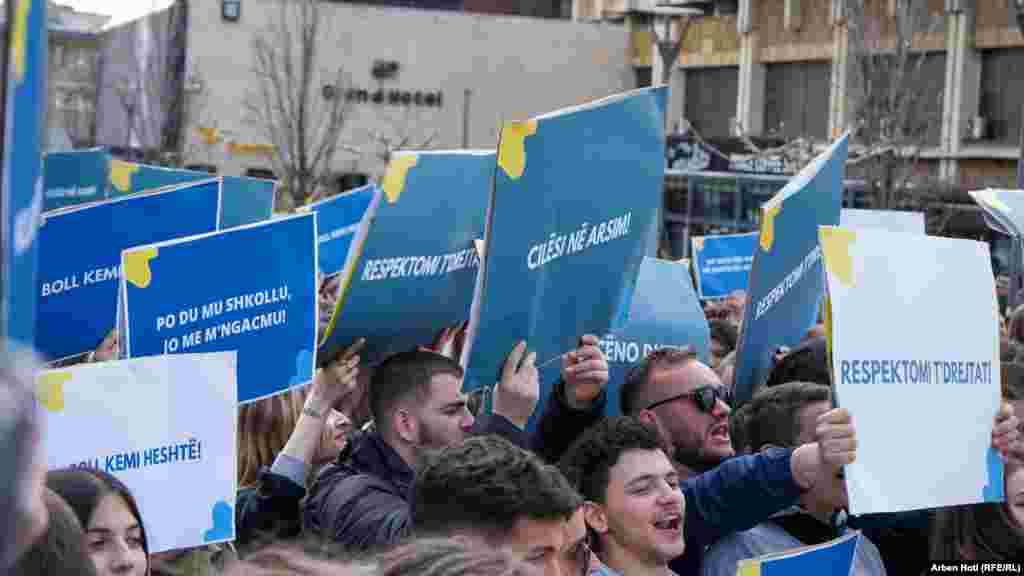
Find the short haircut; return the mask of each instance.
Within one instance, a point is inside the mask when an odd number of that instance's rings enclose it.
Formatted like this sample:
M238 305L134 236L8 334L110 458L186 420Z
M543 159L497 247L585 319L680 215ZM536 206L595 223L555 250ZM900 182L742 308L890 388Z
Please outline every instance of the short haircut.
M729 427L731 443L736 454L739 455L745 454L750 452L749 442L747 438L747 423L750 411L750 403L749 402L740 406L731 412L729 418Z
M120 496L139 525L141 545L148 562L149 554L147 532L136 501L127 486L114 476L104 471L92 468L66 468L48 472L46 479L46 485L63 499L75 513L83 529L87 531L93 514L102 499L111 493Z
M512 529L517 518L524 517L536 520L568 519L582 504L583 500L555 467L544 463L539 457L496 435L471 438L428 455L414 482L412 503L414 532L417 536L450 534L465 530L480 533L487 539L505 538Z
M45 488L43 497L49 518L48 526L44 536L20 557L11 571L11 575L22 576L96 576L96 570L85 546L85 536L82 526L75 513L61 497L51 490Z
M804 341L790 350L788 354L772 368L764 387L771 387L790 382L811 382L827 386L831 386L826 337L814 337Z
M620 390L620 408L623 414L635 414L646 407L638 405L645 392L654 371L685 364L698 359L696 353L689 347L683 349L667 347L650 352L637 366L630 370Z
M727 353L735 349L738 337L738 331L734 323L721 319L713 319L708 323L710 332L710 338L721 343Z
M431 381L436 375L447 374L459 379L463 378L463 369L455 360L433 352L421 350L413 350L392 355L375 368L369 387L369 401L371 414L379 429L383 430L390 426L389 413L398 402L416 394L421 401L429 398Z
M808 382L791 382L760 390L751 401L746 418L746 443L750 450L756 452L768 445L789 448L797 446L800 430L799 411L808 404L830 401L830 388L819 384Z
M589 501L604 503L610 479L610 471L617 463L622 453L632 450L662 450L656 429L631 416L617 416L603 419L583 433L580 437L576 439L561 459L559 468L574 487Z

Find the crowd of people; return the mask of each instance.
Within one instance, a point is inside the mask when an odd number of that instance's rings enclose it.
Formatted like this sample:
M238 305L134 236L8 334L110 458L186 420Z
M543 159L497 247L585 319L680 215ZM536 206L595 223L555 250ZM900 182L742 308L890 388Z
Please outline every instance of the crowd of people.
M733 406L733 375L745 301L742 293L705 306L712 340L708 365L690 348L664 348L650 353L620 382L609 382L609 365L595 335L581 335L578 348L562 356L560 380L541 386L536 356L523 341L510 351L490 399L462 391L463 370L457 360L466 325L444 328L434 342L392 356L373 368L360 364L360 340L318 371L310 385L239 407L235 542L151 555L146 536L151 520L142 517L130 490L114 475L88 468L45 470L42 423L33 420L27 496L17 508L14 573L32 575L132 576L290 574L633 576L732 576L740 560L830 541L854 529L865 536L855 557L857 575L924 574L929 560L1019 560L1024 557L1024 450L1019 430L1024 390L1024 307L1012 312L1003 332L1003 404L992 425L992 445L1005 461L1006 503L851 518L843 469L857 457L857 426L878 425L834 407L824 330L817 325L798 346L778 349L770 378L748 403ZM117 360L117 333L112 333L89 358L92 363ZM333 290L326 279L321 295L322 315L333 310ZM605 416L609 394L618 394L621 415ZM6 380L26 379L14 371L5 372ZM537 426L527 426L538 409Z

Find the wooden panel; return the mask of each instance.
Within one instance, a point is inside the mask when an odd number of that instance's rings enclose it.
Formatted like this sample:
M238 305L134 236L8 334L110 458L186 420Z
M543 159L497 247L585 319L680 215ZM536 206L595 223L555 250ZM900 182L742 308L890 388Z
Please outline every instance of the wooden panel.
M780 46L796 44L822 44L831 42L831 28L829 24L830 8L829 0L800 0L800 30L788 31L784 27L785 0L757 0L755 9L754 22L759 34L762 46Z

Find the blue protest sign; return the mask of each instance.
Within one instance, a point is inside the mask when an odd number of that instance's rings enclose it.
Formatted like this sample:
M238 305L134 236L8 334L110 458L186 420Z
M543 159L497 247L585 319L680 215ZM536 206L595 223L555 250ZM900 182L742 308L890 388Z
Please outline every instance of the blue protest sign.
M110 157L104 148L58 152L51 152L44 157L44 211L49 211L79 204L104 200L107 196L106 189L108 178Z
M630 307L629 317L625 326L601 338L600 345L609 366L609 382L607 388L606 416L620 415L620 390L630 370L638 365L652 351L666 347L682 348L688 347L695 352L701 361L707 363L710 359L710 337L708 323L692 285L688 268L682 263L645 257L640 269ZM560 377L561 361L557 361L540 368L540 377L542 389L541 402L545 401ZM533 427L543 410L541 405L530 422Z
M735 291L747 289L749 273L752 265L758 233L723 235L700 237L692 237L693 259L695 265L697 293L701 299L725 298Z
M46 358L56 360L93 350L115 325L121 250L140 245L217 230L220 204L220 184L218 180L207 180L166 190L77 207L46 214L40 232L40 263L38 284L34 292L38 297L38 315L36 329L36 348Z
M786 186L761 207L760 218L761 226L749 282L748 296L737 354L735 388L737 405L749 400L756 389L765 382L773 365L774 352L781 346L795 346L816 322L824 292L824 278L817 227L824 225L838 225L849 136L847 132L788 182Z
M377 192L375 184L371 184L309 205L302 209L316 213L318 228L318 263L319 271L324 274L333 274L342 270L353 239Z
M220 225L222 230L269 220L272 216L275 203L276 182L272 180L245 177L224 176L222 186L222 212Z
M495 151L465 151L399 152L389 163L377 204L369 210L367 220L371 219L364 243L350 252L349 282L344 282L336 313L321 348L324 362L358 338L366 338L366 346L361 354L366 363L375 364L390 354L430 343L441 329L469 320L479 262L474 241L482 238L490 183L494 171Z
M207 234L136 247L122 252L122 286L126 332L123 337L128 358L167 354L238 350L238 401L243 404L308 383L312 379L316 348L316 222L313 214L304 214Z
M624 324L637 275L662 201L665 139L663 121L665 91L662 87L638 90L521 122L507 122L502 131L485 241L485 263L463 359L468 360L467 389L495 383L505 358L519 340L527 340L540 365L575 347L578 338L585 333L604 334Z
M33 343L37 312L35 295L37 268L39 216L43 209L42 180L42 139L45 119L48 40L47 24L47 2L43 0L11 0L8 4L6 71L5 86L2 182L2 269L0 273L0 336L14 342L29 344Z

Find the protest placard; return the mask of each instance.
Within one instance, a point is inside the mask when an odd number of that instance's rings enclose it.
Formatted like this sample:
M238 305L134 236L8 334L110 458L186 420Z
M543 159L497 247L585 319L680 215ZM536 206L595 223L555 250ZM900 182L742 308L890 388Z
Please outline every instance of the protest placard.
M748 401L755 390L766 381L773 365L776 351L782 346L795 346L816 323L824 293L824 283L817 229L819 225L836 225L839 221L849 133L845 133L793 178L774 196L760 207L760 233L748 282L748 294L736 357L735 390L737 405Z
M42 372L36 381L39 403L46 411L46 464L51 470L70 467L95 468L114 475L128 487L138 503L151 554L233 540L235 536L236 454L237 446L236 355L233 351L208 354L188 354L79 365L72 368Z
M843 536L822 544L802 547L753 559L742 560L737 567L737 576L789 576L799 574L807 574L841 576L854 576L854 562L858 548L863 538L860 532L851 532Z
M986 221L990 228L1009 236L1020 237L1024 234L1024 190L986 189L968 192L982 209Z
M6 39L3 115L2 197L0 203L2 214L0 250L0 342L32 346L35 336L37 310L35 300L39 244L38 234L39 216L44 206L42 168L43 135L45 130L47 71L48 36L47 3L42 0L21 0L17 6L17 21L8 21ZM15 11L7 11L9 17L15 15Z
M829 299L828 330L835 400L850 411L857 425L857 460L845 468L851 514L896 512L1002 500L1003 477L1001 459L991 447L992 422L1000 404L999 335L996 296L987 243L885 231L825 226L820 230ZM921 490L921 477L929 478L928 490ZM957 337L948 337L953 326Z
M893 232L904 232L924 235L926 230L924 213L907 211L884 210L848 209L843 208L841 212L839 225L848 228L858 228L881 229Z
M300 211L310 211L316 214L318 226L318 268L321 274L330 275L340 272L344 266L353 239L377 192L377 185L371 184L302 207Z
M49 153L45 155L43 165L44 189L44 212L80 204L105 200L108 196L106 190L108 179L110 156L102 147L91 149Z
M376 364L390 354L429 344L442 328L468 321L479 264L475 241L482 238L490 183L494 172L495 154L493 150L408 151L395 154L388 166L377 203L367 211L373 220L360 247L351 249L348 278L321 348L321 362L327 361L358 338L366 338L366 344L361 354L365 363Z
M749 273L752 265L758 237L758 233L754 233L707 236L696 236L691 239L693 259L696 264L695 270L697 293L701 299L726 298L735 291L747 289Z
M64 209L45 214L39 236L39 271L36 292L38 299L35 347L47 360L58 360L93 350L115 325L121 251L134 246L218 230L220 203L220 182L214 179L182 185L150 193ZM197 277L194 269L189 277Z
M316 245L316 223L314 214L304 214L202 235L132 248L123 252L121 286L124 301L125 349L128 358L192 352L238 350L238 400L243 404L311 382L315 358L317 326Z
M710 359L710 338L708 324L693 287L688 268L682 263L645 257L640 269L626 325L602 337L599 344L609 365L609 380L607 391L606 416L620 415L620 390L631 370L653 351L666 347L691 349L701 361L707 363ZM541 402L530 422L531 427L535 426L553 387L560 378L561 361L552 362L540 369L542 391Z
M665 138L664 129L665 89L661 87L636 90L524 121L508 122L502 128L493 190L487 212L484 244L485 256L462 360L467 367L466 389L495 383L505 359L517 342L525 339L541 365L574 348L579 337L585 333L604 334L625 324L636 279L662 200Z

